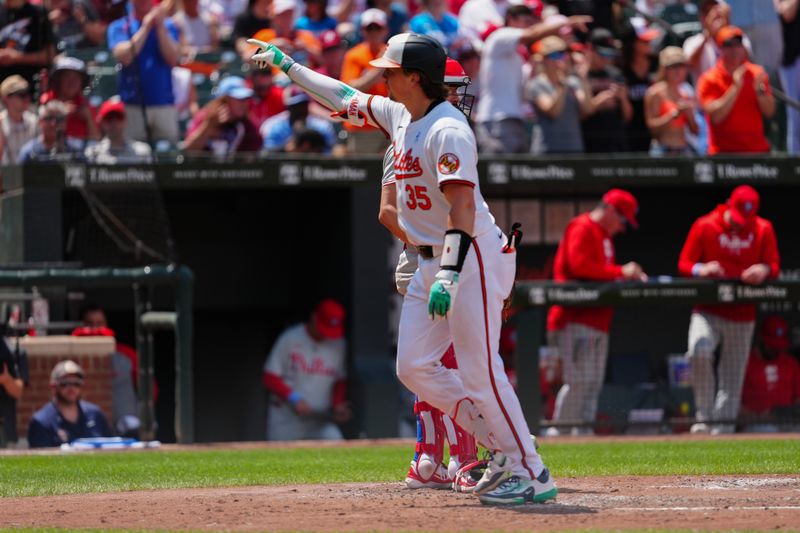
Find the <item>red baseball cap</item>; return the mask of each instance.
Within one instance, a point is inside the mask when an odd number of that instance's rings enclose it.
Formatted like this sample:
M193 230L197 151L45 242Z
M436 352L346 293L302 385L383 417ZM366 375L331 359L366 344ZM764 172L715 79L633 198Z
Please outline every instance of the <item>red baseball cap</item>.
M325 299L318 304L314 311L313 316L314 325L319 333L324 337L330 339L341 339L344 335L344 330L345 312L344 308L338 301L331 299Z
M321 46L322 52L332 49L341 47L342 43L341 38L337 32L333 30L325 30L320 34L319 39Z
M728 205L732 221L740 226L749 226L755 220L760 204L760 197L757 191L752 187L745 184L734 189L728 201Z
M614 207L626 220L633 228L638 229L638 224L636 217L639 208L638 203L634 196L627 191L620 189L610 189L602 198L603 202Z
M776 315L771 315L764 319L761 326L761 337L763 344L767 347L777 350L787 350L790 346L789 333L789 329L787 321L781 317Z
M119 100L106 100L101 106L98 112L97 119L101 121L106 118L109 114L115 113L120 115L124 118L126 115L125 106L123 102Z
M727 25L729 26L725 26L718 31L714 37L715 41L718 46L722 47L726 42L736 38L743 39L744 35L743 31L738 27L731 25Z

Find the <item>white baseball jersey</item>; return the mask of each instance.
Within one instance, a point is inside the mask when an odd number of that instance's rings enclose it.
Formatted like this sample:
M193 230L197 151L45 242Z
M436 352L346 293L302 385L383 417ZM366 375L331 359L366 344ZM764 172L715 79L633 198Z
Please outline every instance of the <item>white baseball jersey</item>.
M477 151L474 136L463 114L449 103L443 101L419 120L412 122L411 117L404 106L386 98L375 96L366 101L366 109L361 111L374 124L391 133L394 171L394 181L397 185L397 206L400 225L413 245L441 245L447 228L450 206L441 190L441 186L447 183L464 183L474 188L476 210L473 236L479 236L496 226L480 191L477 170ZM384 185L393 181L384 171ZM388 158L388 153L384 160L386 166Z
M343 339L316 341L308 334L305 324L298 324L287 329L279 336L263 366L264 371L280 376L292 390L298 392L314 411L323 412L331 409L333 386L337 381L346 377L345 354L345 343Z

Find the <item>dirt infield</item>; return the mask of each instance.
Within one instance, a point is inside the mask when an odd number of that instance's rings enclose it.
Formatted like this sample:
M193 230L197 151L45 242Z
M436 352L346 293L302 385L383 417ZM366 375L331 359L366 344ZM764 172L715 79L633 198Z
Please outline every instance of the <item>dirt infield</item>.
M800 530L800 480L799 476L700 476L565 478L559 480L560 493L556 503L508 508L484 507L472 496L432 490L409 491L400 483L273 486L214 489L194 489L3 499L0 523L3 527L119 528L187 530L354 531L444 531L613 529L674 528L701 530Z

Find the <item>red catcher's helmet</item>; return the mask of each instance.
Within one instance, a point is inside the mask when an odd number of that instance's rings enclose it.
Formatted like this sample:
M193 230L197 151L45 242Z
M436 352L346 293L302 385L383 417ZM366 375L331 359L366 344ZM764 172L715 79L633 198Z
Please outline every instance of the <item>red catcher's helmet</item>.
M455 87L458 95L458 102L453 105L463 112L469 120L474 99L474 95L466 93L471 81L460 63L456 60L448 57L446 61L444 80L444 84L450 87Z

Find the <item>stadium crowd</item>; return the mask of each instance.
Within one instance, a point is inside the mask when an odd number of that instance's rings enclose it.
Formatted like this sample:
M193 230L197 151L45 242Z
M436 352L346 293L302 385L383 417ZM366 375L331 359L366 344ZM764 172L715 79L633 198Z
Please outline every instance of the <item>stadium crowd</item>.
M662 155L786 151L793 154L800 152L799 111L786 107L786 138L776 134L782 113L771 88L779 86L789 99L800 100L800 21L795 0L251 0L6 0L0 8L0 95L0 154L5 165L62 154L102 162L149 160L152 151L186 150L224 156L244 152L378 153L386 144L380 131L346 129L294 87L282 72L256 69L247 61L255 50L246 40L251 37L277 44L297 60L370 93L388 94L381 72L367 63L381 54L388 38L406 30L438 38L473 81L468 91L476 97L472 119L481 152L542 154L634 152Z

